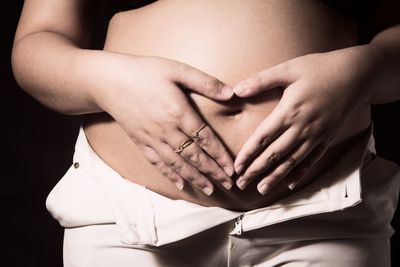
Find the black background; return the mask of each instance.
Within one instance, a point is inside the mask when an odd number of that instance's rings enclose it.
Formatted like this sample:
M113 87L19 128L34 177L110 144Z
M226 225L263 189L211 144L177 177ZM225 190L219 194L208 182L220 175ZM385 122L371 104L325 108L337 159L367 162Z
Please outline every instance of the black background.
M65 116L47 109L21 90L14 80L11 69L10 58L13 38L23 1L7 1L2 3L1 12L1 63L0 68L1 122L0 151L1 155L0 176L0 208L1 214L0 241L0 266L6 266L55 267L62 266L62 245L63 231L56 221L49 215L45 207L45 200L49 192L67 170L72 161L73 149L81 117L77 116ZM374 134L376 139L378 155L394 161L400 164L400 131L398 126L400 111L400 101L390 104L373 106ZM399 234L395 234L392 239L393 266L400 266L400 262L395 259L396 250L394 246L400 244ZM400 229L399 214L397 213L392 223L395 229Z

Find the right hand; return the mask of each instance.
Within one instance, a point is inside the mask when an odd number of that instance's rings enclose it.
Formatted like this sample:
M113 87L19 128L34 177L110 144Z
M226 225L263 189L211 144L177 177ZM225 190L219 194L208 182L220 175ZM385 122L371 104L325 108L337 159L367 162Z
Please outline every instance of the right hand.
M115 119L141 151L148 161L182 191L185 180L209 195L214 191L214 185L209 179L210 177L229 191L233 183L230 177L234 173L233 160L217 136L209 126L205 126L199 133L199 137L179 154L174 151L195 131L201 127L204 122L189 102L184 92L178 85L215 100L229 100L233 95L233 89L213 77L198 70L186 64L164 58L143 56L117 55L118 59L113 62L110 85L112 89L103 87L102 92L98 94L98 105Z

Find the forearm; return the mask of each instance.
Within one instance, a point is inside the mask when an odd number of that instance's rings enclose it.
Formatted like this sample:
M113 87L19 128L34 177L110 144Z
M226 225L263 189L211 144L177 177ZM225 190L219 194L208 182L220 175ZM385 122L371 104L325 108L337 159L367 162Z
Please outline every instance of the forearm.
M105 86L107 68L113 67L105 61L110 57L107 52L81 49L71 41L59 34L50 32L38 32L26 36L15 42L12 57L12 62L14 74L17 81L22 88L40 102L46 106L61 113L74 115L88 113L101 112L102 110L98 103L98 95L100 87Z
M377 34L372 40L368 46L370 47L372 52L370 56L375 60L375 65L376 67L372 75L376 75L376 82L371 88L370 94L367 100L367 104L380 104L389 103L400 99L400 25L398 25L387 29Z

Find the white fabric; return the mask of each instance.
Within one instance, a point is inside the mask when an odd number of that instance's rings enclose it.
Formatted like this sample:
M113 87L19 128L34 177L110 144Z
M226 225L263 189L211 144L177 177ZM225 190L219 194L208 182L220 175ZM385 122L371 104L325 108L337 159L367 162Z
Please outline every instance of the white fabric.
M79 168L72 166L48 196L46 204L49 211L64 227L76 227L95 224L113 223L117 224L122 242L128 244L149 244L158 246L177 241L220 224L234 219L240 216L241 220L241 229L234 229L233 234L238 230L247 231L288 220L304 216L343 209L356 205L361 201L360 170L364 156L367 150L374 152L372 129L372 124L367 135L345 155L327 172L314 183L300 190L296 193L267 207L245 212L237 212L217 207L206 207L181 200L172 200L149 190L142 186L129 181L123 178L103 161L99 157L91 148L86 138L83 128L80 128L75 148L74 161L79 163ZM350 174L343 174L343 170L351 170Z
M363 168L363 161L367 152L375 153L372 123L369 132L323 175L315 182L292 195L267 207L244 212L237 212L217 207L206 207L180 200L172 200L149 190L122 177L97 156L88 143L82 128L77 139L74 156L74 163L80 163L77 169L73 164L48 196L46 203L48 210L65 228L64 247L65 267L101 266L175 266L281 266L286 263L291 266L388 266L389 238L393 233L390 223L397 204L400 180L400 166L377 156ZM181 255L191 255L188 259ZM329 256L323 253L330 251ZM351 254L343 255L346 251Z

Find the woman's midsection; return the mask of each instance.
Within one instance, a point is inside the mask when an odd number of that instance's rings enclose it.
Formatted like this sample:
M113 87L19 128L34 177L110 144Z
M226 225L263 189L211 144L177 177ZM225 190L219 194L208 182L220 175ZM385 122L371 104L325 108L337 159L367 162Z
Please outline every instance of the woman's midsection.
M211 0L197 1L169 0L156 2L143 8L117 14L110 22L104 50L137 55L158 56L184 62L209 74L232 86L251 74L292 58L310 53L329 51L353 45L357 42L357 29L353 21L318 1L273 0L269 1L260 0L248 1ZM129 180L144 185L149 189L174 199L182 199L205 205L216 205L234 209L243 209L259 207L289 193L284 187L267 196L263 197L256 193L255 184L244 192L234 189L230 192L218 191L210 197L187 185L184 191L179 191L148 162L135 145L112 118L103 113L86 116L85 132L92 147L101 158L124 177ZM241 99L236 97L226 102L217 102L190 91L188 96L207 124L214 129L234 158L246 140L256 128L271 112L280 99L283 90L277 88L251 98ZM369 107L359 107L333 142L337 143L365 129L369 123ZM327 159L324 164L318 165L322 169L331 163Z

